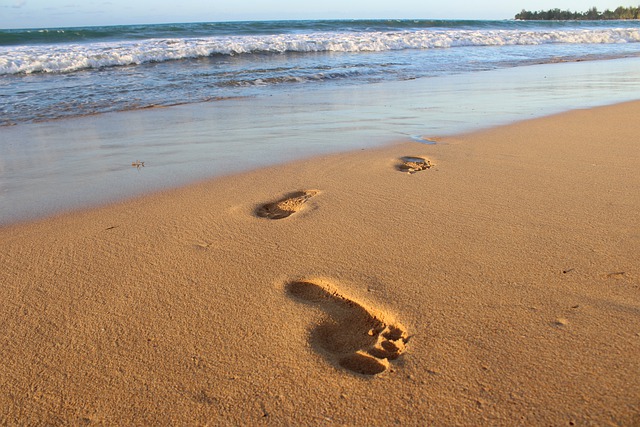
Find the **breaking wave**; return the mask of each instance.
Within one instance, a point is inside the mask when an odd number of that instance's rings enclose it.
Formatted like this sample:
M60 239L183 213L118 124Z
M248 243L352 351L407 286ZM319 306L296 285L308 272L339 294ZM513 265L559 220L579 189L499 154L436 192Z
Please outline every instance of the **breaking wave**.
M216 56L253 55L299 53L340 52L374 52L415 49L449 49L472 46L504 46L558 44L615 44L640 42L640 28L544 29L523 30L519 29L449 29L432 28L419 30L324 32L275 34L230 35L206 37L160 38L136 40L118 40L83 43L35 44L0 47L0 75L43 73L69 73L74 71Z

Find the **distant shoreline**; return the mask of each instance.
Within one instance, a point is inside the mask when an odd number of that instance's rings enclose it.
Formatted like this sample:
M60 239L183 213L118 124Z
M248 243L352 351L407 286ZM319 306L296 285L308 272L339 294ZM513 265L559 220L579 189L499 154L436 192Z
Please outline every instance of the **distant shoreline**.
M620 6L613 11L606 9L601 13L595 6L584 12L573 12L569 10L562 10L558 8L550 9L546 11L528 11L523 9L521 12L515 15L515 19L520 20L557 21L555 20L635 20L640 19L640 7L624 7Z

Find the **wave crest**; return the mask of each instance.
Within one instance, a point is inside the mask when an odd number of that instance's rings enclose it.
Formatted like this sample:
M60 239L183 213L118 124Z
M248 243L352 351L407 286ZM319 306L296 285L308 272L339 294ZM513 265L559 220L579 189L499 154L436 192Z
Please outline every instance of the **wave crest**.
M451 48L471 46L537 45L544 44L608 44L640 42L640 29L634 28L612 29L548 30L437 30L361 32L230 36L171 39L153 39L137 41L103 42L98 43L24 46L0 49L0 75L40 73L67 73L82 70L196 58L218 55L305 53L326 52L367 52L397 50Z

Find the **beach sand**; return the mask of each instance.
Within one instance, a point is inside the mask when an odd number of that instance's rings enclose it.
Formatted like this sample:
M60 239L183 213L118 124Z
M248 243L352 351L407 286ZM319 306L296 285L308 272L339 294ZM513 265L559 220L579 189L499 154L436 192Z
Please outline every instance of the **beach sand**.
M556 115L465 135L438 139L438 144L401 143L381 148L327 156L246 172L238 163L238 174L108 206L0 228L0 389L0 424L39 425L640 425L640 101ZM403 156L428 159L431 167L403 169Z

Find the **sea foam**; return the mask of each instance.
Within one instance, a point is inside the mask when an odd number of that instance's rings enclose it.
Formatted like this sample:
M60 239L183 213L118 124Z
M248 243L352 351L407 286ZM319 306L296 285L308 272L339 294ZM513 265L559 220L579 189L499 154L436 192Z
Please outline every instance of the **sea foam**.
M188 38L162 38L133 41L118 41L85 43L13 46L0 48L0 75L40 73L66 73L87 69L93 69L223 55L273 54L323 52L370 52L415 49L431 49L476 46L535 45L548 44L611 44L640 42L640 28L615 28L611 29L527 30L487 30L441 29L431 30L370 32L320 32L304 34L247 35Z

